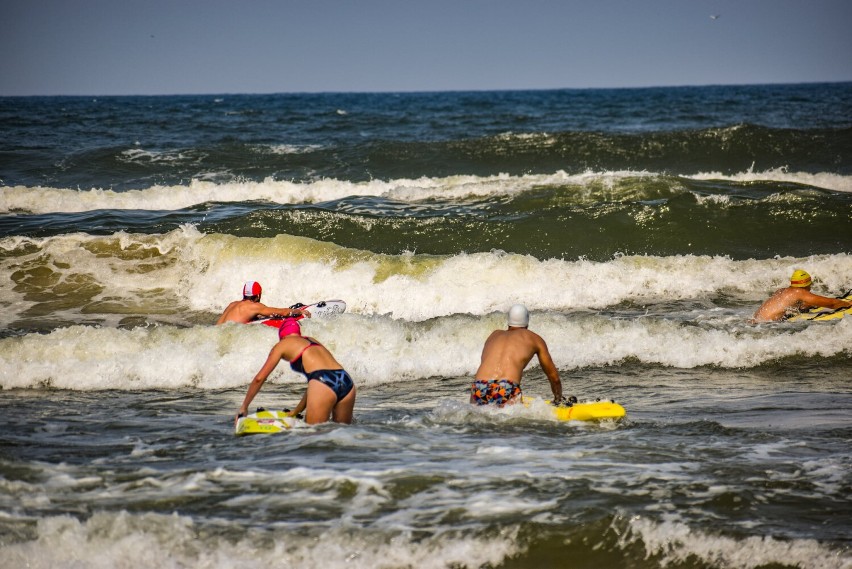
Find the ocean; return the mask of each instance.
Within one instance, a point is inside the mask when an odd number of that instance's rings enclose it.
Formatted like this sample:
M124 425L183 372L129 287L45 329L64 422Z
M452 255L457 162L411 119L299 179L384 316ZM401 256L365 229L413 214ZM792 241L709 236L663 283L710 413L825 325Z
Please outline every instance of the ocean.
M0 98L0 566L39 568L228 568L247 563L278 567L417 568L852 569L852 320L751 324L754 310L798 268L814 275L814 292L832 297L852 288L852 83L551 91ZM327 345L359 386L354 424L305 427L278 435L236 438L232 418L276 338L269 326L212 324L247 280L258 280L272 307L340 298L349 304L345 315L305 321L304 330ZM619 423L559 423L544 405L479 410L466 402L484 341L513 303L524 303L557 364L566 395L616 400L628 410ZM280 364L252 404L273 409L296 405L305 380ZM528 395L548 397L549 384L534 359L521 384Z

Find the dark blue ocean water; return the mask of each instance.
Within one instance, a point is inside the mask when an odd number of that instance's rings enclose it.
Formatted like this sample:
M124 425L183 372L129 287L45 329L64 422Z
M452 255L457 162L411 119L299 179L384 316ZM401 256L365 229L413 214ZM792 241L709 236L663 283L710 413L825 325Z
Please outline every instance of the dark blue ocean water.
M762 171L782 167L793 171L850 173L852 149L852 84L810 84L806 85L586 90L380 94L231 95L215 96L1 98L0 107L0 177L5 185L42 185L72 188L142 189L155 184L184 184L195 178L310 181L325 177L351 181L465 175L548 173L555 171L629 170L692 174L703 170L731 174L751 169Z

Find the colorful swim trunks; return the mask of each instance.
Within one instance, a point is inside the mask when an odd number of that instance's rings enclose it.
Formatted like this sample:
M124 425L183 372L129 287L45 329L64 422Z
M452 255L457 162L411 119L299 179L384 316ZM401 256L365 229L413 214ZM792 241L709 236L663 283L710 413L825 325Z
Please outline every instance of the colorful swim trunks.
M475 380L472 385L471 390L471 402L478 405L482 405L493 404L501 407L508 403L512 402L522 394L520 386L506 379L500 379L498 380Z

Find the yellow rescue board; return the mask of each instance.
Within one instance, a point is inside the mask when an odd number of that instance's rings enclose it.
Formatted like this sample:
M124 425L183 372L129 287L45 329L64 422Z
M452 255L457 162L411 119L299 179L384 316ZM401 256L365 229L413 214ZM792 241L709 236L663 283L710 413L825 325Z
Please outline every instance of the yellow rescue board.
M241 436L260 434L272 434L281 432L292 428L302 422L282 411L259 410L258 412L245 416L239 419L235 427L235 436Z
M848 307L834 310L827 308L814 308L808 311L786 319L787 322L798 321L827 321L840 319L846 316L852 316L852 307ZM848 294L842 299L847 300L852 300L852 294Z
M579 402L569 406L551 406L552 414L560 421L589 421L612 420L620 420L626 416L626 409L621 405L612 401L595 401L593 402ZM534 398L523 396L523 402L525 406L529 407Z

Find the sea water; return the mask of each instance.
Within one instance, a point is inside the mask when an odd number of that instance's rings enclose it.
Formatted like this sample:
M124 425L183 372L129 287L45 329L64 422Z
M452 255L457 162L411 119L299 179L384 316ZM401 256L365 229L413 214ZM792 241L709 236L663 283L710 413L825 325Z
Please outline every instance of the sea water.
M852 568L852 390L852 322L750 324L752 312L799 267L814 275L816 293L833 296L852 288L852 84L645 89L377 94L231 95L148 97L0 98L0 538L2 567L231 567L245 563L300 567ZM354 425L313 426L274 436L233 437L233 415L277 336L268 326L211 325L248 279L262 282L264 302L273 306L340 298L349 304L343 316L305 321L304 330L328 346L359 386ZM558 423L543 403L528 408L474 409L466 402L484 341L516 301L530 307L532 328L547 341L566 391L582 400L615 399L629 410L621 423ZM275 409L296 405L305 383L284 364L272 374L253 404ZM522 384L529 395L549 396L547 380L533 359Z

